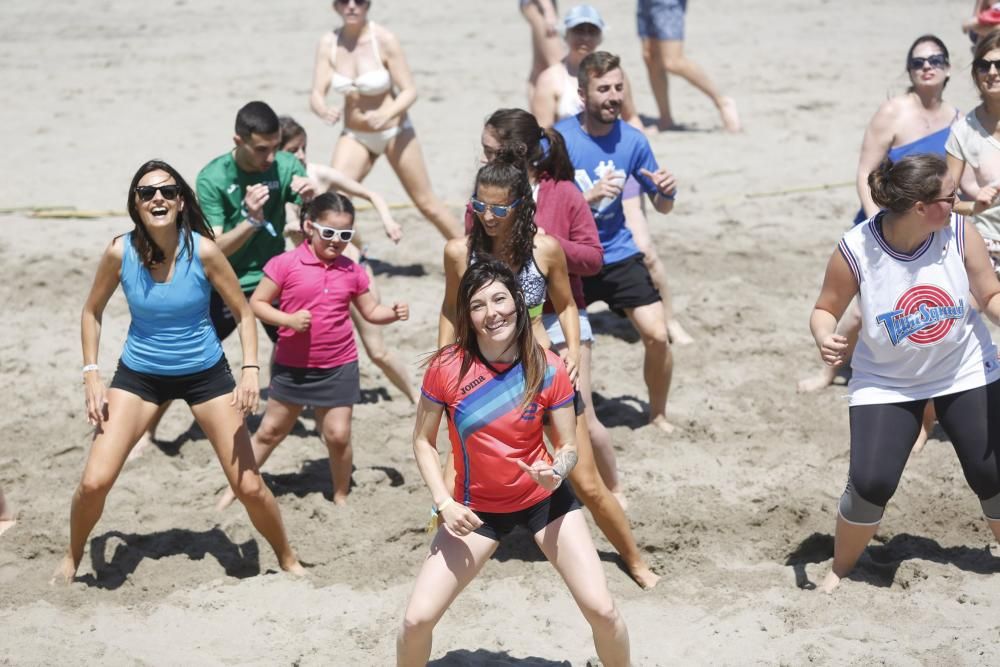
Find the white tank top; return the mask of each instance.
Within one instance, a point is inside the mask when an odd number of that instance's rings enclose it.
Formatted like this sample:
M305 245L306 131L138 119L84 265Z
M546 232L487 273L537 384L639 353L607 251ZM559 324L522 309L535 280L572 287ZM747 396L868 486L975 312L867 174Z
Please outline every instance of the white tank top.
M849 383L850 405L889 403L930 398L979 387L1000 378L996 349L978 312L970 306L969 283L964 261L964 218L953 214L948 227L934 233L911 255L895 252L884 239L881 228L883 212L845 233L838 247L858 281L863 325L852 361L852 377Z
M578 115L583 109L583 103L580 98L578 90L578 81L576 77L570 76L563 64L564 75L563 89L559 97L557 109L557 120L561 120L567 117Z

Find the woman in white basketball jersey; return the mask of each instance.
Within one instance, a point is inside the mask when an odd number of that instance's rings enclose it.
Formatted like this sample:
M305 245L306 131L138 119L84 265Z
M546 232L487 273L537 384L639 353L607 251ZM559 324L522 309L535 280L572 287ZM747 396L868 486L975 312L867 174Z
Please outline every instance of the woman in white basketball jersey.
M821 587L830 593L854 566L879 525L885 506L895 491L919 429L925 404L932 398L942 427L951 439L969 485L978 496L989 526L1000 540L1000 424L987 415L1000 413L1000 365L986 325L970 302L970 292L983 314L1000 324L1000 286L988 258L984 241L972 223L953 213L957 186L942 157L924 154L905 157L894 163L886 158L868 178L872 196L883 212L847 232L828 263L823 286L809 325L824 362L835 367L844 363L848 341L836 332L836 324L855 295L859 295L863 328L852 359L850 394L851 457L847 486L840 500L832 570Z

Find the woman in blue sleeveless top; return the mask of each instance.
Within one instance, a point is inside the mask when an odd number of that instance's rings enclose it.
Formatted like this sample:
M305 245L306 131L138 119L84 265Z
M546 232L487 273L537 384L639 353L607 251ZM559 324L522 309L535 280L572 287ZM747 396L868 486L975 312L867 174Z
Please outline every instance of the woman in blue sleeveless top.
M145 163L133 176L126 207L135 225L133 232L115 238L104 253L82 314L83 373L88 421L97 428L81 480L72 500L69 549L54 573L54 580L72 581L83 556L86 540L102 514L105 500L128 455L162 403L183 398L212 445L233 490L245 506L253 524L271 545L282 569L298 573L304 572L287 540L278 506L257 470L244 417L257 409L259 387L255 321L229 262L216 245L191 188L171 165L156 160ZM132 314L127 340L110 388L105 390L97 363L102 315L107 303L120 283ZM238 319L244 366L237 386L209 318L209 294L214 287Z

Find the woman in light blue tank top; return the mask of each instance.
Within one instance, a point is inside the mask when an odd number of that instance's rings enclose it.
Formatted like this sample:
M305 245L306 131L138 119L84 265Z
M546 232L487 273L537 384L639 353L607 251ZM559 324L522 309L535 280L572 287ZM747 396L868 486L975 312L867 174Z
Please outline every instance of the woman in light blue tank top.
M105 500L126 459L158 409L166 401L181 398L187 401L197 422L210 441L233 490L245 506L253 524L270 543L282 569L298 573L304 572L287 540L278 507L257 470L244 417L256 409L259 396L256 324L229 262L216 245L193 192L177 171L162 161L145 163L136 173L129 190L127 206L135 230L114 239L103 255L81 316L87 420L97 428L80 483L72 499L69 549L54 573L54 580L72 581L83 556L85 544L102 513ZM105 389L97 365L101 319L105 306L120 282L132 317L122 357L109 389ZM239 321L244 365L238 386L234 381L207 313L211 288L218 291Z

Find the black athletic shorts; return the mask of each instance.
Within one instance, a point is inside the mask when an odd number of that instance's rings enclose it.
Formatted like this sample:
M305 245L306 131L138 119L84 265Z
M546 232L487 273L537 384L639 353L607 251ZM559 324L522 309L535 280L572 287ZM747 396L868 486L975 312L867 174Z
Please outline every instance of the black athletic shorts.
M174 376L140 373L129 368L120 361L109 387L123 390L135 394L145 401L159 405L171 400L183 399L190 405L195 405L232 392L236 385L226 358L223 354L212 367L194 374Z
M661 297L644 262L642 253L626 259L604 265L598 274L582 278L585 301L587 305L603 300L612 311L621 316L625 316L625 309L636 308L661 301Z
M220 340L224 340L237 328L237 323L231 312L219 293L212 289L210 297L210 306L209 311L211 322ZM275 344L278 340L278 327L261 322L268 338ZM254 290L244 291L244 297L249 301Z
M533 535L554 521L574 510L579 509L581 506L568 483L564 482L547 498L525 509L509 513L474 512L484 524L473 532L497 541L518 526L526 526Z

